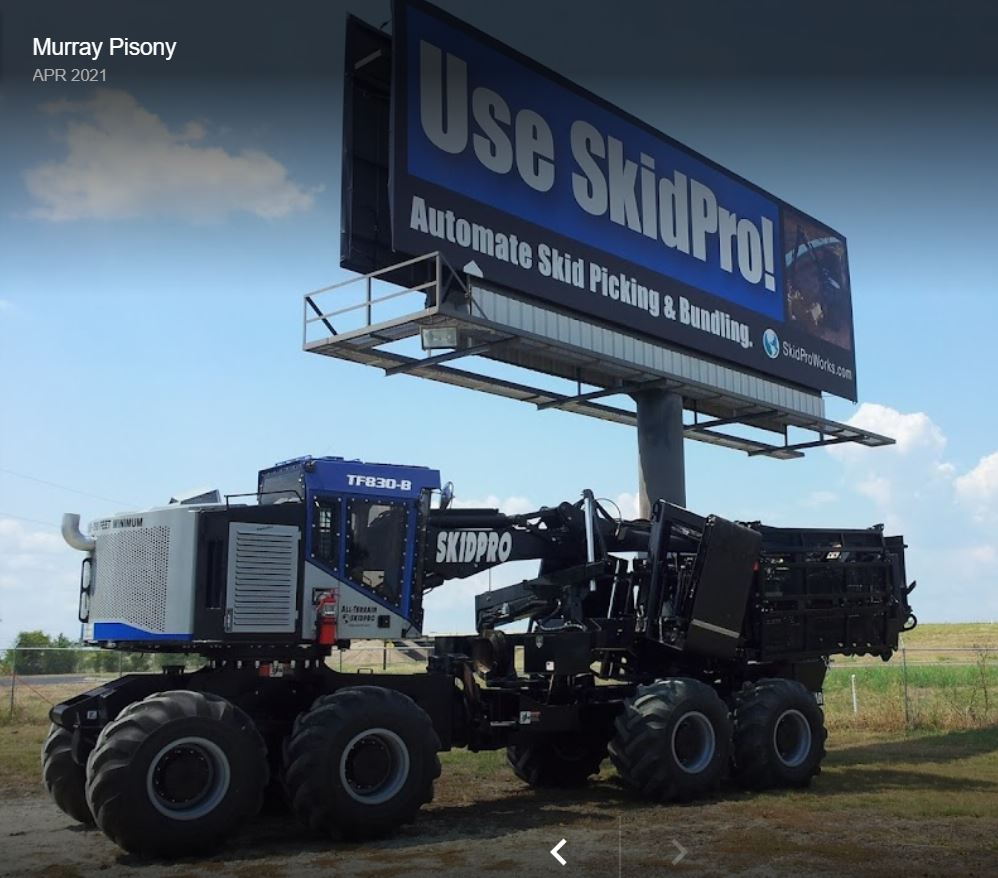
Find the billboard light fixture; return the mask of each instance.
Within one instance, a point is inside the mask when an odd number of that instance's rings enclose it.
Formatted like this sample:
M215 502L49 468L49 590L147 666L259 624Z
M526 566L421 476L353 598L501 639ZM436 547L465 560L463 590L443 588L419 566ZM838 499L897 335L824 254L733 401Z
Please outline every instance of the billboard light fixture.
M420 333L422 350L427 351L450 349L455 349L459 347L459 331L457 326L431 326L421 328Z

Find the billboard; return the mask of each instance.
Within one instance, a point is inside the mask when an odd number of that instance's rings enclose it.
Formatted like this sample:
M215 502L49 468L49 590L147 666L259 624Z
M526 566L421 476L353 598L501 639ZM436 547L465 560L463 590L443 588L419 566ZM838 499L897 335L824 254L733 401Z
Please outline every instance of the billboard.
M851 300L845 237L839 233L548 69L421 0L396 0L392 51L391 228L393 250L413 256L440 249L452 265L529 296L769 376L857 400Z

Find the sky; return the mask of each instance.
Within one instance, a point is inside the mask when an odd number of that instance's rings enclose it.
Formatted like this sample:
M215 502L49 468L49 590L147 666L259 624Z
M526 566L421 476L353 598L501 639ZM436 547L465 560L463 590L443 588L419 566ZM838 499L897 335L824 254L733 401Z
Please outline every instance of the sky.
M231 493L255 489L257 469L302 453L439 467L462 503L522 511L577 498L586 486L635 514L637 469L634 429L315 356L301 350L302 294L352 275L339 268L343 33L348 12L379 26L390 18L388 3L295 3L281 8L249 4L51 4L45 18L25 4L4 3L0 97L0 647L28 628L75 635L80 555L63 544L57 528L63 511L89 518L161 504L177 492L208 485ZM826 414L896 438L891 448L815 450L798 461L771 461L690 441L686 448L688 506L700 512L790 526L864 527L879 522L906 537L914 609L922 621L998 620L998 419L990 381L998 336L998 286L993 255L998 234L998 63L991 53L998 17L984 4L911 4L899 23L887 3L839 3L836 17L784 3L623 4L567 3L460 4L439 4L844 233L849 241L860 404L827 397ZM179 41L175 60L123 59L110 65L104 85L30 83L32 36L100 40L114 35ZM427 602L427 631L471 630L474 595L487 576L436 589ZM493 585L525 574L494 571Z

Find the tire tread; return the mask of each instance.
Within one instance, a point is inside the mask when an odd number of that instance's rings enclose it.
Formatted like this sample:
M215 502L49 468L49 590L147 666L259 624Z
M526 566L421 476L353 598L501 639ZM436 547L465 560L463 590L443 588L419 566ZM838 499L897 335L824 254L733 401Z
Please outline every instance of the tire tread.
M733 774L740 785L748 789L763 790L778 787L806 788L815 776L820 774L822 761L826 754L825 746L827 735L822 712L808 690L798 681L782 678L764 678L737 694L733 713L734 725ZM771 759L764 759L759 756L771 752L768 727L773 714L784 705L806 707L811 715L812 734L817 737L818 755L805 773L798 777L787 777Z
M697 680L686 678L672 678L640 686L633 697L625 702L624 709L615 721L615 734L609 745L610 758L624 784L648 799L655 801L685 801L712 793L721 783L730 750L731 725L727 715L727 709L713 688ZM683 775L672 767L671 758L663 758L662 740L670 726L670 721L682 704L692 702L713 720L718 753L709 772L699 775Z
M309 709L297 717L284 750L285 779L292 808L301 821L313 832L353 840L383 837L399 825L412 822L420 808L433 799L433 782L439 777L441 769L439 757L440 742L429 716L408 696L398 691L376 686L357 686L320 696ZM399 724L414 732L424 749L419 761L424 774L416 781L415 794L388 818L369 815L349 815L338 809L328 787L329 779L322 770L324 758L335 734L364 710L385 710L397 714Z
M86 798L98 826L120 847L130 852L156 856L173 857L200 851L212 845L243 821L257 813L262 805L264 789L269 778L265 743L251 720L238 706L215 694L188 690L171 690L153 694L123 710L118 717L102 729L87 764ZM128 796L122 792L132 779L133 759L149 737L170 722L193 718L214 721L239 730L256 754L255 776L237 799L227 820L228 828L219 833L205 834L202 838L192 828L182 840L168 838L153 827L144 825L136 815Z
M43 783L56 805L66 814L76 821L85 825L93 825L95 821L86 798L85 785L85 768L74 760L72 744L73 733L53 723L43 744L41 752L41 766Z

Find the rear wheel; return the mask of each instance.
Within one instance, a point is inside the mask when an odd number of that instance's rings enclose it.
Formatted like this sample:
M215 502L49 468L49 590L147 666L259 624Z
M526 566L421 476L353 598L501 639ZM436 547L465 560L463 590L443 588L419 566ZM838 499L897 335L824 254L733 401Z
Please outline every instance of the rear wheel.
M411 698L397 691L374 686L361 686L342 690L317 699L312 708L298 717L286 748L285 776L293 810L314 831L352 840L385 836L402 824L412 821L420 807L433 798L433 782L440 775L439 740L429 716Z
M53 800L62 811L78 822L91 825L95 822L86 800L85 787L85 768L77 763L73 756L72 745L73 733L52 723L41 752L42 776L46 787Z
M155 694L131 706L102 730L87 766L87 800L99 826L112 840L127 851L154 856L175 857L207 849L259 810L268 774L265 743L248 715L220 696L179 689Z
M820 771L820 764L825 755L824 745L827 736L822 712L813 695L800 682L784 679L765 679L737 695L734 716L734 774L737 781L745 787L758 790L775 787L805 787Z
M535 787L570 787L584 785L590 777L598 773L602 762L607 757L607 745L604 739L599 738L558 736L552 738L546 736L507 746L507 760L517 778Z
M610 757L624 783L649 799L657 801L686 801L712 792L720 783L727 768L730 755L731 724L727 708L710 686L694 679L675 678L640 687L635 695L624 703L624 709L615 722L615 735L609 746Z

